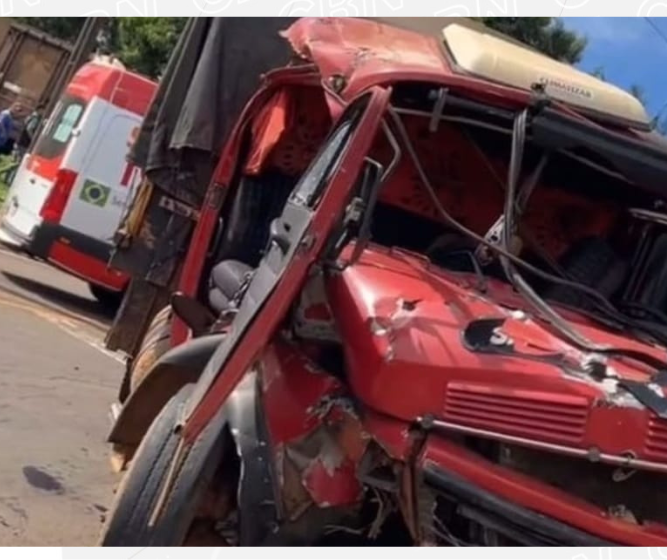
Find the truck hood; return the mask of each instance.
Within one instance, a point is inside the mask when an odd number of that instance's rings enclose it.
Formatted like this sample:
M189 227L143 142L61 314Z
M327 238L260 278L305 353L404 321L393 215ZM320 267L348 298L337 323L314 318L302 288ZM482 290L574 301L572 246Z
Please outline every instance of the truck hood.
M648 430L658 430L660 443L667 434L664 392L660 382L650 381L655 371L634 361L610 358L602 368L591 368L591 356L569 344L525 311L527 305L502 283L490 281L485 293L476 288L477 278L445 271L418 257L399 251L376 248L367 250L358 262L327 279L328 300L343 342L349 380L356 396L372 409L408 421L430 416L470 427L569 446L601 449L608 453L622 454L629 449L639 458L644 454ZM647 353L659 360L667 360L666 350L606 331L574 313L562 313L593 341ZM649 458L667 461L667 443L661 443Z
M592 355L580 350L566 341L547 324L532 315L526 301L514 292L512 286L498 280L486 279L483 288L475 275L452 272L438 267L419 255L396 249L387 250L377 247L370 251L366 251L363 258L350 271L350 276L358 278L370 291L365 291L367 310L377 324L401 324L400 317L427 318L431 313L454 320L453 326L459 330L466 346L472 351L507 355L536 356L561 355L578 363L587 361ZM657 345L651 345L610 330L573 310L560 308L554 304L559 313L590 340L597 344L644 353L667 364L667 350ZM618 376L644 380L654 372L650 367L620 359L610 359L606 361ZM482 334L492 326L496 336L485 345Z

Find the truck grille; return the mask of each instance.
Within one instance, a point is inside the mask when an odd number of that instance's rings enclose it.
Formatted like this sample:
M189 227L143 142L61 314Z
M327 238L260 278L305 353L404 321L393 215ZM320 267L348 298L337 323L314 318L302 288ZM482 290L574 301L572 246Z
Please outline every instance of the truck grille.
M575 444L581 441L585 431L588 408L586 399L582 398L527 391L521 391L502 393L492 387L464 384L450 384L447 389L444 413L444 419L450 422L515 436L536 438L553 443ZM664 447L667 452L667 438Z
M652 415L648 423L648 428L645 446L645 453L648 458L660 460L667 460L667 422L657 417Z

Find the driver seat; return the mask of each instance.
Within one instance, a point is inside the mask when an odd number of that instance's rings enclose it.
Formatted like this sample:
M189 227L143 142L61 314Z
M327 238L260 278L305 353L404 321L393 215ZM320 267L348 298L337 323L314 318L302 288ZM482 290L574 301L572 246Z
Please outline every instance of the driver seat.
M242 288L247 282L254 272L254 268L238 260L229 259L221 262L214 266L211 272L209 282L209 303L214 310L220 314L233 308L238 295Z
M294 178L275 171L266 171L260 176L243 176L240 181L220 243L215 252L215 264L209 273L208 288L208 297L211 308L218 314L234 308L234 300L260 261L268 240L271 221L280 215L287 199L295 183Z

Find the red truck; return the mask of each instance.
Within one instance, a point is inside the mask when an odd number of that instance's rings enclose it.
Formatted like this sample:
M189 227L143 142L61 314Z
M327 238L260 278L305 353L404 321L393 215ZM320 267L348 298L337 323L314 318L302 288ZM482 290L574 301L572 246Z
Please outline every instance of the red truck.
M418 33L407 23L391 26L369 20L305 18L291 23L282 36L294 55L291 63L267 73L232 128L206 191L170 303L159 316L170 332L170 348L133 380L110 437L127 468L100 540L106 546L372 544L465 545L662 546L667 544L667 512L657 488L667 471L666 329L665 248L667 148L652 133L642 104L621 90L489 33L454 23L435 33Z

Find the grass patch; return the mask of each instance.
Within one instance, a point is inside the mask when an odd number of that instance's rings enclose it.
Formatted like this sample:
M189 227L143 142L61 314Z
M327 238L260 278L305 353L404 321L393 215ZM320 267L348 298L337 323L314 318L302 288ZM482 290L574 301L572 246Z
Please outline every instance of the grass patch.
M0 204L1 206L6 198L9 187L5 181L6 179L6 173L0 173ZM12 156L0 156L0 170L4 170L4 169L12 164L13 160Z

